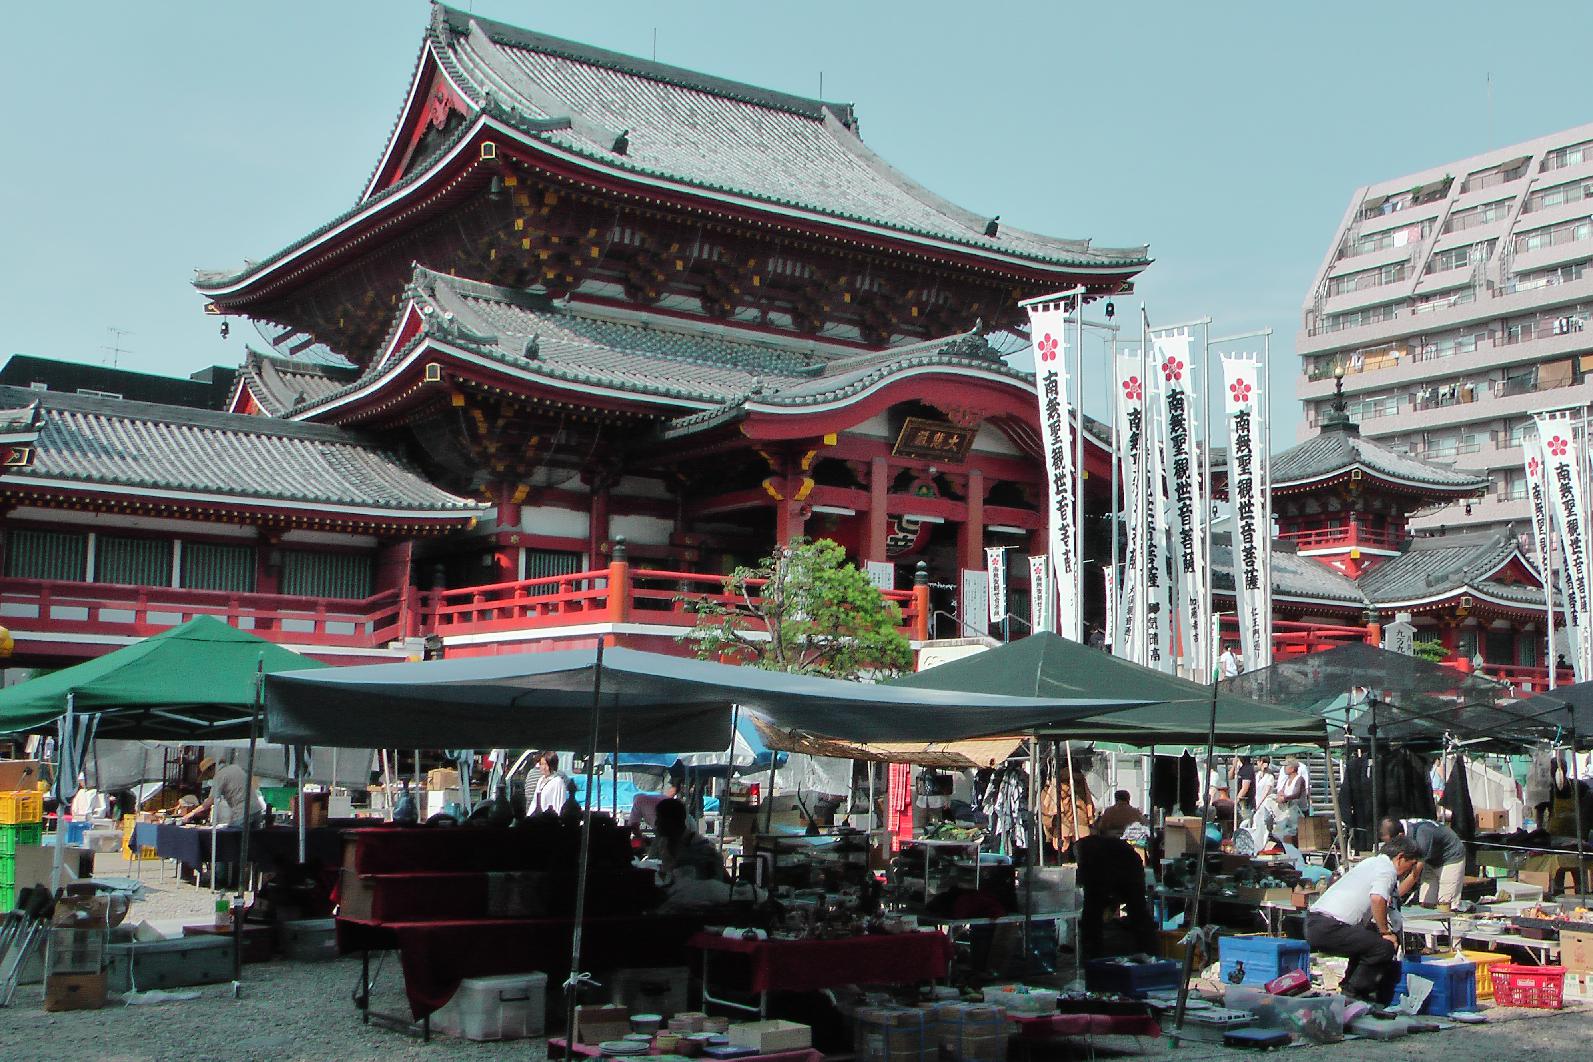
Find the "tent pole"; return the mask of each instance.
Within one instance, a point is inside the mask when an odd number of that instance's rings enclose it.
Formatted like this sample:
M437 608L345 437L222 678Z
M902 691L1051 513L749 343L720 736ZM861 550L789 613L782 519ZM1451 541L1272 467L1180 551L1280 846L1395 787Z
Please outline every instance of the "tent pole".
M1215 801L1208 795L1203 807L1198 848L1198 858L1193 892L1185 919L1186 926L1200 926L1200 904L1205 882L1207 842L1207 832L1213 818ZM1193 948L1186 945L1175 1013L1174 1028L1182 1029L1184 1021L1194 954ZM1211 685L1208 731L1205 760L1205 772L1201 784L1211 777L1214 765L1217 712L1218 683L1214 680Z
M257 744L258 721L263 697L263 651L257 661L254 703L251 712L249 739L246 766L246 784L245 797L247 809L240 844L237 888L233 914L234 953L233 976L235 999L240 993L242 957L241 934L246 883L245 876L249 868L250 840L252 829L253 796L255 789L255 778L254 774Z
M55 773L57 804L57 816L51 887L52 895L58 894L61 888L64 868L66 827L67 794L68 782L66 772L69 766L67 751L75 720L75 692L68 691L66 697L66 711L58 726Z
M590 733L586 766L586 789L587 805L582 823L569 974L565 981L566 1023L565 1033L569 1043L573 1044L575 1035L575 1015L580 984L590 979L581 970L581 956L593 817L592 809L594 788L595 760L599 750L601 710L602 667L606 638L600 635L597 643L593 675L593 693ZM565 1053L573 1058L573 1049Z
M1570 752L1570 778L1574 809L1577 838L1577 895L1583 895L1587 890L1585 858L1586 830L1582 815L1582 805L1578 758L1578 737L1575 713L1571 703L1566 703Z
M1023 953L1026 971L1032 958L1033 894L1036 861L1044 843L1042 826L1038 810L1038 792L1039 752L1038 737L1031 733L1030 742L1029 784L1027 813L1028 831L1026 840L1023 924Z
M1368 728L1371 781L1372 812L1370 820L1373 850L1380 830L1381 818L1380 766L1377 739L1377 697L1368 697L1368 707L1370 715L1370 723Z
M1072 839L1075 845L1080 840L1080 825L1078 820L1079 802L1075 789L1076 779L1071 748L1071 740L1067 740L1065 744L1067 777L1072 816Z
M764 834L772 833L772 820L777 754L773 748L769 750L770 759L768 777L768 791L764 796Z
M618 795L617 789L618 783L618 761L620 750L619 722L617 717L614 745L614 755L611 764L611 797L612 813L617 823L619 814Z
M307 811L304 794L304 762L307 752L306 748L295 746L293 750L298 813L296 817L298 863L302 864L307 861Z
M728 781L733 772L737 737L739 732L739 702L732 704L732 724L729 749L726 763L724 787L721 791L720 798L718 836L718 849L721 863L723 863L729 817L728 813Z

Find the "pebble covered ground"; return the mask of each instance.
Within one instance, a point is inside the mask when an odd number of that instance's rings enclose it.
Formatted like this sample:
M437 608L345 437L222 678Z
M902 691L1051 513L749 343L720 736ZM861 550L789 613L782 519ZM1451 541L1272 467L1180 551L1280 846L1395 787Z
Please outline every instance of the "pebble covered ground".
M115 1000L103 1010L49 1014L42 1009L42 985L21 986L11 1008L0 1009L0 1059L18 1062L61 1059L79 1062L291 1062L335 1059L339 1062L398 1062L426 1059L510 1059L543 1062L547 1054L541 1042L476 1043L439 1037L429 1044L386 1028L362 1025L350 998L359 976L359 960L348 958L324 963L273 962L246 966L240 995L235 999L230 984L203 986L197 999L154 1006L127 1006ZM1593 1006L1575 1005L1559 1013L1495 1009L1493 1024L1380 1043L1362 1041L1332 1046L1291 1048L1283 1057L1289 1062L1358 1062L1362 1059L1399 1059L1480 1062L1521 1059L1545 1062L1589 1058L1588 1040L1593 1031ZM1176 1058L1182 1062L1244 1058L1248 1053L1203 1044L1170 1049L1164 1040L1099 1037L1092 1046L1078 1040L1070 1050L1037 1052L1036 1059L1095 1058ZM213 906L212 893L178 883L149 863L140 871L150 891L131 916L167 926L203 920ZM380 973L372 1007L386 1013L408 1013L395 958L389 958ZM102 857L101 874L134 874L123 863Z

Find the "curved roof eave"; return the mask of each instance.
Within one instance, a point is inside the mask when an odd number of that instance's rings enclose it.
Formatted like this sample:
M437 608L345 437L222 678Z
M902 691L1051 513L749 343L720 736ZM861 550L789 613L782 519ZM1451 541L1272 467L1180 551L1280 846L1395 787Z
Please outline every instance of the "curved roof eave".
M374 218L415 197L459 161L459 157L486 129L514 138L519 147L600 174L658 191L682 192L737 207L901 242L929 251L967 256L1028 270L1097 274L1107 277L1125 274L1124 281L1150 264L1148 248L1128 250L1142 257L1109 263L1085 259L1033 257L1007 253L978 245L809 209L796 204L785 204L624 168L545 141L511 121L483 111L462 128L455 141L425 167L367 199L299 241L237 273L226 275L199 274L193 283L197 291L213 299L239 298L247 289ZM520 119L532 125L561 126L563 122Z

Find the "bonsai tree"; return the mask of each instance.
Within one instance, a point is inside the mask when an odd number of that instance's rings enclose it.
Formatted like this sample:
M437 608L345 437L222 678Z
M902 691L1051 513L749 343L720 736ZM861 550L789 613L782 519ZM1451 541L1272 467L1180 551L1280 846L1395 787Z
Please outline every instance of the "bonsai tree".
M891 675L911 668L911 648L898 629L902 619L897 605L884 599L863 573L846 560L844 550L832 540L800 540L761 559L755 567L739 567L725 577L723 595L710 598L682 595L680 602L696 615L696 626L681 637L700 659L732 658L763 669L854 680L866 673Z

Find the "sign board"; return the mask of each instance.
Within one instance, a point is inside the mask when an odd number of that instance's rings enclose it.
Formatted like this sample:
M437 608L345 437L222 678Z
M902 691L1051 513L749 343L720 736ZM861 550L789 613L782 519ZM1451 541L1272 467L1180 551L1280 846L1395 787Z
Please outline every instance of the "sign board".
M916 417L907 417L893 447L892 453L894 457L925 460L942 460L959 463L964 460L971 446L976 429L960 427L952 423Z

